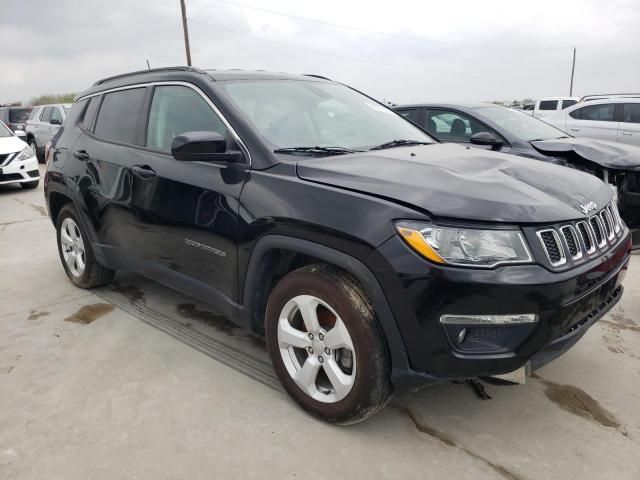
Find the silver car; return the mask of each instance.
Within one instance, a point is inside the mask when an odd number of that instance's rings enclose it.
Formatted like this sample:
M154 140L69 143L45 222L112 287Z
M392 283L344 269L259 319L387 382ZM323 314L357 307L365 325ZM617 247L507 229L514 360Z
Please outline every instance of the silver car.
M57 132L61 126L72 104L51 104L49 105L42 105L34 107L26 123L26 141L36 153L37 158L40 162L44 162L44 151L47 144Z

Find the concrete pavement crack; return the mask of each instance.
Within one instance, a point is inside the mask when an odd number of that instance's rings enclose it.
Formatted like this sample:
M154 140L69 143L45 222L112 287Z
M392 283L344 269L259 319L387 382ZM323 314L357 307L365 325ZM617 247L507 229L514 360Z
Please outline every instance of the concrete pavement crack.
M508 480L523 480L524 478L507 469L506 467L495 463L478 454L471 451L454 440L450 436L419 421L415 414L407 407L396 405L389 405L387 408L395 410L411 421L417 431L445 445L456 449L483 463L504 478Z

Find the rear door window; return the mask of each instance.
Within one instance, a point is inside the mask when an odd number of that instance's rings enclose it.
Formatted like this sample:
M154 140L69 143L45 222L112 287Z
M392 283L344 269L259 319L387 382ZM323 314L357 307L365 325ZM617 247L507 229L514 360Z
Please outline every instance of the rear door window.
M603 104L599 105L589 105L569 113L570 116L575 119L595 121L615 121L615 104Z
M640 103L628 103L623 105L623 122L628 123L633 123L640 124Z
M106 140L113 141L120 143L142 145L139 134L140 130L145 97L146 88L133 88L105 94L98 115L94 131L95 135Z
M210 131L226 136L227 130L221 119L199 93L188 87L175 85L169 86L159 86L155 88L149 116L146 147L170 153L172 140L177 136L187 132L198 131Z
M558 106L558 101L556 100L548 100L546 101L540 101L539 108L537 109L542 110L556 110Z
M61 111L60 110L58 107L54 107L52 111L51 117L51 121L55 119L59 121L59 124L61 124L63 120Z
M45 107L42 114L41 115L40 119L42 122L49 123L51 119L53 108L51 107Z

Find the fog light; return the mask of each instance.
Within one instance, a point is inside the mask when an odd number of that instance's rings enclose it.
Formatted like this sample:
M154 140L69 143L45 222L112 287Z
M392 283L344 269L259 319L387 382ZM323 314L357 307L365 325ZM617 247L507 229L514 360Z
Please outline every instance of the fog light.
M538 321L538 315L534 314L519 314L497 315L454 315L449 314L440 316L440 323L447 325L502 325L525 324L534 323Z

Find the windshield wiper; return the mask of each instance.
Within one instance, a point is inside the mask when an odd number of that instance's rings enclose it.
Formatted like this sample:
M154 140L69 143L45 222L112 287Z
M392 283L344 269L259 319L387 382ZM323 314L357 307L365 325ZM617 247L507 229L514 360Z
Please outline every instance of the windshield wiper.
M431 145L433 142L426 142L411 140L407 140L402 139L398 140L393 140L374 147L369 150L378 150L396 147L400 146L417 145Z
M345 154L358 152L361 150L355 150L343 147L325 147L316 146L312 147L291 147L281 148L274 150L274 153L316 153L336 155L341 154Z

